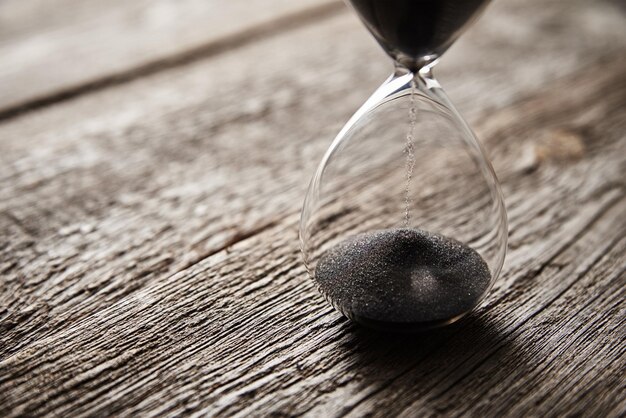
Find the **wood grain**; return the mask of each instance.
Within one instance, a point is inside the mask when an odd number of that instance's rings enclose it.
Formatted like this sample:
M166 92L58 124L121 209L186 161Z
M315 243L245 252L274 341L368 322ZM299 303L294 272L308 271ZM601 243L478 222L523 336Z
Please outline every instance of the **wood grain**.
M305 24L312 19L337 12L343 7L339 1L311 0L290 1L286 0L231 2L202 0L78 1L74 0L44 1L7 0L0 3L0 82L0 120L19 113L147 74L208 56L269 35L288 26Z
M7 416L60 415L162 415L455 416L459 415L620 416L626 412L623 393L625 228L626 121L621 110L626 103L624 18L610 2L541 2L541 7L516 1L497 3L440 64L438 75L486 145L503 184L511 224L510 249L503 275L484 306L455 327L416 336L380 336L351 325L328 306L305 275L295 236L298 213L308 177L336 130L389 70L387 61L351 15L344 14L200 60L167 69L8 120L0 126L0 212L2 289L0 300L0 413ZM257 63L253 72L231 70L244 60Z

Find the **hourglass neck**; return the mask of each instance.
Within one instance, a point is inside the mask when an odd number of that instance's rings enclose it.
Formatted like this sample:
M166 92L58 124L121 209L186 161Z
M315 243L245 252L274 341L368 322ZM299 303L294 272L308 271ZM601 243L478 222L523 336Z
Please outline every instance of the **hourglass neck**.
M413 86L420 90L426 91L435 88L441 88L438 82L435 78L432 71L439 59L435 58L423 65L414 67L408 67L397 61L394 62L394 71L387 81L381 87L382 89L386 85L393 84L397 84L406 88ZM399 81L403 79L403 83Z
M419 74L417 73L431 72L434 67L439 61L439 55L428 55L416 58L403 55L400 55L394 58L394 74L399 75L403 75L408 73Z

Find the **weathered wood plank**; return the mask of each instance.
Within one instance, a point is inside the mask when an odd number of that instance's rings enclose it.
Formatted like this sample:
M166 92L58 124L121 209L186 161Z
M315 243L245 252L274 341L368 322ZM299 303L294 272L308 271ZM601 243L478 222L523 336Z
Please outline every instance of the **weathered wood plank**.
M7 0L0 4L0 119L27 109L51 103L100 87L203 57L233 47L292 25L302 24L313 18L340 10L342 6L338 1L326 0L259 0L232 2L202 0L104 1L78 1L74 0L36 1Z
M99 310L163 274L171 274L273 223L300 205L307 178L336 129L386 73L388 63L352 17L344 16L319 28L307 29L203 63L119 88L4 125L2 133L3 178L0 203L9 240L2 249L3 269L9 278L1 300L11 314L7 322L16 324L23 315L33 317L2 337L9 353L39 335L52 331L51 317L59 323ZM523 83L500 83L496 80L544 68L553 55L593 58L594 54L611 53L610 49L585 50L585 46L555 43L554 50L512 66L504 77L500 70L489 77L477 77L485 61L510 49L501 37L479 58L472 48L451 50L450 63L465 63L455 85L451 79L451 94L463 100L465 96L476 97L476 87L501 86L472 105L489 108L525 90ZM254 78L231 71L243 57L258 62ZM564 57L550 71L566 73L582 62ZM493 8L483 22L500 22L509 11ZM470 40L492 35L483 25L468 35ZM289 45L312 44L311 50L296 51ZM352 43L334 44L330 38L354 38ZM551 17L557 21L569 11L555 9ZM518 25L527 26L528 15L518 14ZM240 95L243 76L248 86L244 98ZM320 129L318 119L336 121ZM597 39L597 45L612 37L612 32ZM294 139L294 125L305 142ZM300 62L301 71L290 71L294 62ZM286 50L290 54L272 55L274 50ZM455 70L441 67L443 77ZM577 22L569 29L576 34L580 29ZM347 83L350 76L363 84ZM371 62L366 72L360 62ZM254 154L241 152L247 148L255 150ZM331 99L337 106L326 106Z
M337 127L386 72L385 60L352 19L343 16L202 62L90 96L4 124L0 129L3 165L0 185L1 227L10 240L2 244L3 306L0 375L0 403L8 415L57 413L130 415L187 412L243 415L277 412L320 414L406 412L461 414L465 410L482 411L488 398L504 413L507 404L521 412L536 408L549 414L584 409L618 416L624 410L620 381L619 327L623 325L623 307L615 304L623 281L624 191L624 65L614 53L622 48L615 37L624 28L602 12L606 4L581 6L579 11L555 2L535 21L536 10L518 3L496 5L481 23L465 41L469 52L456 48L442 64L441 77L468 113L488 148L503 179L512 226L511 249L504 275L485 307L459 326L413 339L404 337L379 339L348 324L327 306L304 275L295 240L295 223L307 178ZM492 71L483 63L506 52L531 21L538 40L547 37L558 21L559 37L576 34L592 15L605 26L581 43L555 40L531 58L503 60ZM225 72L244 57L260 62L253 76ZM542 367L570 381L562 387L542 383ZM514 36L492 37L492 21L505 21ZM574 71L580 72L551 86L546 83ZM569 390L579 387L586 391L581 402ZM582 59L600 60L600 73ZM578 378L586 369L596 386ZM242 102L234 103L243 84L247 93ZM290 45L309 45L306 51L295 51ZM272 50L288 51L268 60ZM335 121L320 129L319 119ZM485 47L479 57L471 45ZM352 44L334 42L354 36Z

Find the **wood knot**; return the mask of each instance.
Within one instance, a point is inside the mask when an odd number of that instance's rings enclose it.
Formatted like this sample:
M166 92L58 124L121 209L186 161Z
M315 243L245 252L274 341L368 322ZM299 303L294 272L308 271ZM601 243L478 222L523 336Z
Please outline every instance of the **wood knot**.
M571 129L563 128L558 128L546 131L535 148L535 156L538 163L551 160L556 161L573 161L581 159L584 155L586 151L585 144L583 138L579 132Z

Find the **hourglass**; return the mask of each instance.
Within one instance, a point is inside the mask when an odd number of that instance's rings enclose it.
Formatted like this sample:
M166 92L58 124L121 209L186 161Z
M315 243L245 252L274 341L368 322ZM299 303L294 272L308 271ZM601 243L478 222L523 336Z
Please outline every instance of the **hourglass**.
M489 0L348 0L367 28L394 61L395 70L343 127L328 149L311 181L302 211L300 235L305 266L321 292L334 307L354 321L376 329L399 331L413 331L450 324L467 314L483 300L500 273L506 252L507 220L499 184L489 161L472 131L454 107L432 74L433 68L442 54L480 13Z

